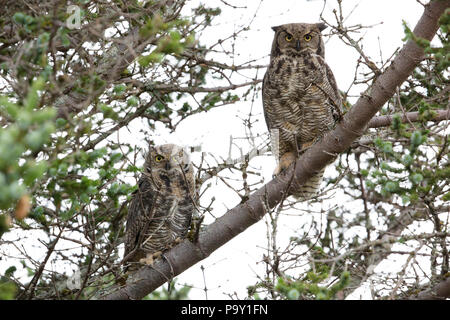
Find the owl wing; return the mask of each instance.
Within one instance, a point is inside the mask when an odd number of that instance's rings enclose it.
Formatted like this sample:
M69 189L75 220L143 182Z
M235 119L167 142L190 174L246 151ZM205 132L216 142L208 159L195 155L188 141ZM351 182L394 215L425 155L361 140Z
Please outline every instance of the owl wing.
M139 179L138 188L132 195L132 199L129 206L126 227L124 262L129 260L134 256L133 251L145 240L144 237L154 213L156 206L157 191L151 185L148 177L144 176Z
M313 83L321 89L328 98L330 105L332 109L332 114L336 121L339 121L341 118L343 113L342 104L342 99L338 90L336 81L331 69L322 57L317 55L316 56L323 68L321 68L322 72L324 73L322 79L324 80L320 83Z

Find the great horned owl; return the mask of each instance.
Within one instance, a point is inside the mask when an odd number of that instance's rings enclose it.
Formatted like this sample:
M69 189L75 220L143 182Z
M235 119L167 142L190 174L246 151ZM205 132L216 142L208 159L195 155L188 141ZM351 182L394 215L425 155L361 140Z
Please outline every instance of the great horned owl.
M185 149L173 144L166 144L150 148L146 156L143 173L138 182L138 188L133 195L128 210L125 238L125 249L123 262L128 270L137 270L137 262L151 264L153 260L186 236L189 229L196 202L193 168L189 155Z
M297 159L300 154L333 127L340 118L342 113L341 98L332 72L324 59L324 45L321 33L327 26L322 23L311 24L303 23L293 23L273 27L275 34L271 50L270 63L264 78L262 90L264 114L271 137L274 152L278 159L278 164L273 175L278 175ZM305 200L315 195L319 188L324 173L324 169L312 176L302 187L293 188L292 193L297 199Z

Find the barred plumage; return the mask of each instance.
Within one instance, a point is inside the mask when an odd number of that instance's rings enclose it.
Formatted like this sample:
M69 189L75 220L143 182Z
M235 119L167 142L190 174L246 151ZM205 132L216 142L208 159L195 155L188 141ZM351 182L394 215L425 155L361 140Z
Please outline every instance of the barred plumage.
M195 194L193 168L187 151L178 146L171 144L151 147L146 157L143 173L139 180L138 188L133 195L129 206L126 230L124 262L128 267L136 268L136 262L151 262L154 254L161 253L176 244L177 240L185 238L190 226L193 213L195 209Z
M324 59L324 44L320 33L326 26L321 23L316 24L294 23L273 27L275 34L272 46L270 63L263 81L263 103L265 119L273 141L273 135L278 134L278 154L275 154L279 162L274 174L277 175L288 167L304 150L315 142L328 131L332 129L341 116L342 109L341 100L333 74ZM292 190L293 196L300 200L308 199L316 194L322 180L324 170L320 170L301 187Z

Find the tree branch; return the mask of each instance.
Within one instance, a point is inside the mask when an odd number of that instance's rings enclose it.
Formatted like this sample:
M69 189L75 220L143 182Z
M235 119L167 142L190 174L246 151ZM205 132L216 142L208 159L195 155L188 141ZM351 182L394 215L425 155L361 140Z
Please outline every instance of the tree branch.
M94 100L103 93L108 86L121 77L121 73L131 64L134 62L137 57L143 53L148 44L152 43L156 40L156 36L145 38L139 35L140 27L134 27L129 30L124 38L119 41L115 41L111 47L107 50L98 63L94 73L99 75L104 82L96 91L89 94L79 92L75 90L77 86L73 83L64 89L64 93L56 99L54 105L57 110L57 118L67 118L70 113L77 113L85 109ZM154 9L155 12L165 5L168 0L158 2Z
M261 219L269 208L275 207L285 197L292 177L293 187L296 188L307 181L312 175L334 159L337 154L346 150L356 138L362 135L371 119L395 92L397 87L402 84L413 70L424 57L424 51L413 41L409 39L387 70L380 75L371 87L370 94L361 96L352 109L348 112L340 123L319 142L306 151L302 157L282 175L269 182L251 195L247 201L230 210L224 215L208 226L200 235L196 244L186 240L180 244L164 254L164 259L158 259L152 267L146 266L137 271L124 287L101 298L110 300L117 299L140 299L172 278L208 256L214 251L240 233ZM414 30L414 34L419 37L431 40L438 29L437 21L446 8L450 6L450 0L444 1L432 1L426 6L423 14Z
M412 297L409 297L409 299L414 300L444 300L448 298L450 298L450 277L447 278L447 279L440 282L438 284L431 288L427 290L421 292L417 295Z

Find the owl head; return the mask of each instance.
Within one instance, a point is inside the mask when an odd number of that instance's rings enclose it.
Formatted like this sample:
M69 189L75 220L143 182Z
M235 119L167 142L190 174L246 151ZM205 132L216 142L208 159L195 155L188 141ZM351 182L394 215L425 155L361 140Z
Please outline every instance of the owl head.
M165 145L154 146L150 146L149 150L146 155L146 158L144 166L145 171L149 173L164 173L168 175L175 175L179 173L188 173L193 170L193 167L190 158L190 154L184 148L174 144L163 144Z
M309 51L324 57L324 44L322 38L321 33L327 26L323 23L317 23L313 24L305 23L292 23L271 27L275 32L274 40L273 40L271 56L276 56L280 54L284 54L297 55Z

